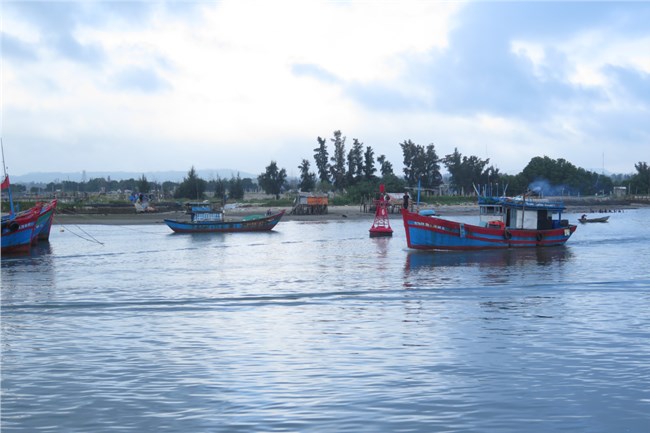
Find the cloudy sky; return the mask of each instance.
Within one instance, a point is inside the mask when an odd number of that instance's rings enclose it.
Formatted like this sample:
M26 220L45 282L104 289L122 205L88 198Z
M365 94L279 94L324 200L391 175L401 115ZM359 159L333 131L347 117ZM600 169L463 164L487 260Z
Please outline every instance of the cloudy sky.
M401 175L402 155L399 143L409 139L420 145L434 144L440 157L457 150L464 155L486 158L503 172L516 175L535 155L565 159L579 167L618 173L635 173L634 163L650 160L650 2L591 2L319 1L56 1L2 0L1 131L9 173L18 175L39 171L148 171L228 168L258 174L273 160L296 177L301 159L309 159L315 172L313 156L318 136L332 138L334 130L342 130L349 151L354 137L388 158Z

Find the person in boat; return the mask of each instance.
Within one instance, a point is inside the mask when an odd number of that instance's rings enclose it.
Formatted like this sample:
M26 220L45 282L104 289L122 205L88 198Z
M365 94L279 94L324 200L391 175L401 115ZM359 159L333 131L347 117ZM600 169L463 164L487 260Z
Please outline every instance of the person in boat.
M409 196L408 192L405 192L403 198L403 207L404 209L408 209L409 205Z

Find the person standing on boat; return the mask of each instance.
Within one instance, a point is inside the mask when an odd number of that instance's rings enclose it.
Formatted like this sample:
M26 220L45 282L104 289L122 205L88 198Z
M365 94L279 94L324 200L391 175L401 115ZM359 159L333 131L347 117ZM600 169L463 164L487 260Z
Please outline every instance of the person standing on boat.
M408 192L405 192L403 198L403 207L404 209L408 209L409 205L409 196Z

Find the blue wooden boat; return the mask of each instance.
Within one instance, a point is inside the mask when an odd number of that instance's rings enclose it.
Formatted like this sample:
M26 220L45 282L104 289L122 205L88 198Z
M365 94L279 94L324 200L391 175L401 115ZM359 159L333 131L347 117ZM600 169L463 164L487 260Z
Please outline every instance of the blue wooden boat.
M252 215L241 218L226 218L222 210L214 211L205 206L192 206L189 212L191 219L186 221L166 219L164 221L175 233L219 233L242 232L252 232L269 231L273 229L281 219L285 212L284 210L274 213L267 213L267 215Z
M39 241L48 241L55 212L58 200L54 199L49 202L38 202L36 205L40 210L32 238L32 244L35 244ZM18 217L26 214L32 211L33 208L16 213L15 216ZM9 215L3 215L2 218L3 223L12 217Z
M6 172L0 188L7 191L10 208L10 214L2 216L0 233L1 243L1 254L29 253L31 245L37 242L39 235L43 230L47 230L47 235L49 238L49 228L54 210L56 206L56 200L46 206L42 203L37 203L34 207L22 212L15 212L9 177ZM4 166L4 152L2 147L2 158ZM43 220L39 219L43 214ZM42 209L46 207L45 211Z
M1 228L1 255L9 254L24 253L29 253L34 237L38 219L41 212L41 206L37 205L27 211L12 215L7 218L2 219Z
M469 250L555 246L564 245L576 229L576 225L569 224L568 220L562 219L562 211L566 209L562 203L523 197L479 197L480 222L476 225L446 219L435 216L422 215L403 209L402 213L408 247L421 250Z

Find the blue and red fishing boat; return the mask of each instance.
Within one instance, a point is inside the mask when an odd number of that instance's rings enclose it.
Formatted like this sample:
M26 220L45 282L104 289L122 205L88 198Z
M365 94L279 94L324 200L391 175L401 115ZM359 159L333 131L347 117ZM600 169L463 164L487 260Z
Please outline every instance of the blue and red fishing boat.
M164 221L175 233L220 233L243 232L252 232L269 231L273 229L281 219L285 212L284 210L275 213L269 212L265 215L251 215L241 218L227 218L222 210L212 210L209 205L190 205L188 211L191 219L186 221L165 219Z
M40 240L48 240L57 204L56 198L48 203L38 202L34 206L27 210L20 212L15 211L10 184L10 180L4 164L4 148L2 143L0 143L2 148L2 158L4 174L4 178L0 187L1 190L6 190L9 204L9 214L1 216L1 254L24 253L29 252L31 245L35 244Z
M34 208L38 208L39 212L32 238L31 243L35 244L39 241L48 241L57 204L57 198L49 202L37 202L35 206L25 211L17 212L14 217L19 217L25 215L30 214ZM11 214L1 216L3 223L11 219Z
M420 250L469 250L555 246L564 245L576 229L576 225L572 225L561 216L566 207L560 202L522 197L479 197L480 222L476 225L450 220L434 215L424 215L403 209L402 213L408 247Z
M41 206L38 205L26 211L2 219L1 228L1 251L2 255L8 254L25 253L29 253L34 237L38 219L41 212Z

